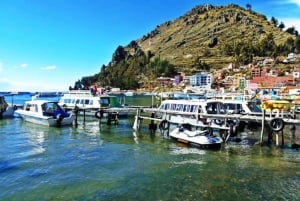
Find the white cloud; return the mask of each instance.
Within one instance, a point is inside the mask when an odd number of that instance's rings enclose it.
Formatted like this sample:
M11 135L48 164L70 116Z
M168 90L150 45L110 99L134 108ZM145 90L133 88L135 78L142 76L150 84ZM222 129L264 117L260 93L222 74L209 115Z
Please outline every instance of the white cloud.
M300 0L290 0L287 2L292 3L298 5L300 8Z
M295 18L286 18L282 19L282 21L283 22L285 26L285 30L287 28L294 27L295 27L295 28L299 33L300 31L300 20Z
M55 70L57 67L55 65L51 65L49 66L43 67L40 69L47 70Z
M5 78L0 78L0 89L6 91L29 91L33 92L38 91L65 91L68 87L69 86L65 83L48 82L48 81L45 82L24 80L20 81L21 80L13 80Z
M27 68L28 66L28 64L21 64L20 67L23 68Z

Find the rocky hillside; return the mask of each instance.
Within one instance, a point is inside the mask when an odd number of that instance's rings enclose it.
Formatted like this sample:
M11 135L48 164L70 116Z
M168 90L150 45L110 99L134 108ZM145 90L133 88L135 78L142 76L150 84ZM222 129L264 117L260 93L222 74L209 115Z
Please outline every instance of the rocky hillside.
M277 45L286 41L291 35L282 31L268 20L265 16L257 13L253 11L242 8L236 5L220 6L202 5L194 8L182 16L173 21L169 21L157 26L154 30L137 40L138 47L145 52L150 51L155 55L167 60L176 66L189 67L199 58L206 63L215 65L217 67L232 62L232 58L224 55L222 51L225 44L229 43L233 43L241 40L250 42L254 44L259 42L269 33L273 33ZM130 44L127 48L128 52L139 52L135 46L135 51L132 51Z
M107 66L103 65L100 73L90 78L85 78L84 83L97 83L102 86L113 86L128 89L132 89L141 87L152 81L157 77L183 71L187 73L197 72L202 69L208 69L212 70L227 66L231 63L235 63L238 65L242 63L246 64L253 61L253 57L258 56L258 57L282 54L286 56L288 52L296 50L294 44L298 44L298 49L300 52L300 40L293 35L282 30L269 20L263 15L251 10L235 5L222 6L203 5L195 7L182 16L172 21L165 22L157 26L154 30L135 40L134 39L125 47L119 46L112 56L112 60Z

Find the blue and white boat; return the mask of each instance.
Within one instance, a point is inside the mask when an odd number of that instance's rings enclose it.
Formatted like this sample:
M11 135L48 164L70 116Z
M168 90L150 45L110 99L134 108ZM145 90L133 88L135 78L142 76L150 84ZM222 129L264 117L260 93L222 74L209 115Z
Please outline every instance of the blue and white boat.
M72 125L75 116L74 116L70 113L65 112L63 108L59 106L57 102L50 101L46 100L32 100L30 101L26 101L23 108L21 109L16 109L15 113L21 116L25 121L42 125L51 126L63 126Z

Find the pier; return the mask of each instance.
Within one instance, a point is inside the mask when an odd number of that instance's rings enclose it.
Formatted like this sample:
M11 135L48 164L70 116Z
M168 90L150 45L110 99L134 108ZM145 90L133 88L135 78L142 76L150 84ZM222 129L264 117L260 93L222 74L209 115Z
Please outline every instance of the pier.
M186 116L191 119L191 121L195 120L197 116L198 123L204 119L210 119L210 121L220 120L224 121L223 126L212 126L208 124L212 129L217 129L221 132L227 131L230 135L230 132L238 132L235 127L226 126L226 122L230 121L256 123L261 125L261 132L259 142L262 146L264 143L264 136L268 135L267 136L268 142L272 142L273 135L275 135L277 147L278 145L284 146L284 137L283 130L286 126L290 126L291 135L291 139L294 138L295 140L296 126L300 125L300 120L296 118L296 113L285 113L281 111L275 113L263 111L263 113L249 114L210 114L192 113L180 112L161 110L154 108L146 108L140 109L139 107L136 111L135 119L133 129L137 131L140 129L143 120L147 120L150 121L149 128L151 132L152 132L158 128L169 131L170 124L174 124L177 125L183 123L189 123L187 122L178 122L172 121L168 118L160 118L156 117L156 114L163 114L167 117L174 116ZM281 144L280 141L280 134L281 136ZM235 129L234 131L231 129Z

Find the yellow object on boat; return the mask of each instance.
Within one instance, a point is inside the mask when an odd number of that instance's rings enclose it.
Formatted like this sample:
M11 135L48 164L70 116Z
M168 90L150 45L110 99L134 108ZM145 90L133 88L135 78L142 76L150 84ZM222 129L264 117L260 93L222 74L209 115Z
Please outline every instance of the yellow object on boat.
M274 109L281 110L290 110L291 108L291 103L289 101L285 100L264 100L266 101L262 101L261 108L264 110L276 110Z

